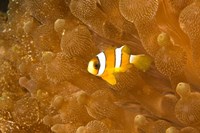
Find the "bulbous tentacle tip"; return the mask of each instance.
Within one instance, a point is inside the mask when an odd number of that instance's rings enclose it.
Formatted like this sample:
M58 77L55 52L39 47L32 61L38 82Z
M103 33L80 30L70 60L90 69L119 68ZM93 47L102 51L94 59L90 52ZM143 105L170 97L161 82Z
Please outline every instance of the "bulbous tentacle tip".
M190 94L191 90L190 85L186 83L181 82L177 85L176 90L176 92L181 96L179 97L183 97L182 98Z
M169 127L168 129L167 127L166 133L180 133L180 131L174 127Z
M86 130L84 126L80 126L76 131L76 133L86 133Z
M88 103L89 98L90 98L88 94L85 93L87 92L81 91L79 93L78 91L77 99L78 103L84 105Z
M27 79L26 77L20 77L19 80L20 87L21 86L25 88L32 94L34 94L37 90L37 85L35 81Z
M52 118L51 117L47 115L48 116L45 116L42 120L42 122L46 125L51 125L52 121Z
M178 100L178 98L173 94L166 94L162 97L161 101L161 105L160 106L162 107L160 107L162 111L163 115L165 115L171 117L172 116L173 118L174 114L174 110L176 103Z
M141 126L147 123L146 117L142 115L137 115L134 120L134 124L138 126Z
M51 131L55 132L56 133L62 132L60 133L66 132L70 130L70 127L66 124L56 124L51 127Z
M23 28L25 33L27 34L31 33L31 32L33 29L34 24L33 20L31 20L29 21L24 23L24 24Z
M52 102L51 105L53 107L57 108L57 109L61 107L64 101L64 97L62 96L55 96L55 97Z
M65 20L63 19L57 19L54 23L54 30L59 33L63 31L62 30L64 29L65 24Z
M200 93L196 92L191 92L190 85L186 83L179 83L177 86L176 90L177 92L180 96L181 97L176 104L175 109L175 114L177 119L182 123L186 125L198 126L200 123Z
M50 51L46 51L42 53L42 58L41 59L45 64L51 62L56 56L56 54Z
M19 81L20 86L25 87L25 86L28 81L29 80L25 77L21 77L20 76Z
M159 44L162 48L164 46L168 46L171 42L170 41L170 37L167 33L163 32L159 34L157 38L158 45Z

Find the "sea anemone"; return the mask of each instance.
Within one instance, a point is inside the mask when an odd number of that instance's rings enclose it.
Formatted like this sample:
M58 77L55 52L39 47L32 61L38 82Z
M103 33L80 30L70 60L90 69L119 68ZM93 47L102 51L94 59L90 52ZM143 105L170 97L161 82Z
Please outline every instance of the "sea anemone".
M0 132L5 133L26 133L30 132L39 133L43 132L48 133L160 133L200 133L200 125L200 41L200 2L195 0L121 0L27 0L5 0L0 2ZM153 60L151 65L146 72L141 71L134 66L127 66L128 70L124 72L112 73L116 80L116 84L112 85L108 83L100 77L90 74L87 70L88 62L103 50L119 47L123 45L128 46L134 55L140 54L144 54Z

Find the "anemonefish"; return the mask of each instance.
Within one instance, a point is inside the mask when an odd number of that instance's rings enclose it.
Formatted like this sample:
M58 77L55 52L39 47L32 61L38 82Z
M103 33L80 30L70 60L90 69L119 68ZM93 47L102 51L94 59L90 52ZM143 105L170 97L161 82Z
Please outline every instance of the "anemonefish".
M131 50L125 45L119 48L109 48L104 51L97 54L95 58L91 59L88 64L88 69L87 67L88 72L96 76L98 76L100 77L112 85L114 85L116 84L116 80L114 74L115 73L120 72L124 72L132 66L132 64L137 68L142 71L145 72L149 68L152 61L152 59L148 56L143 54L137 55L133 55L131 54Z

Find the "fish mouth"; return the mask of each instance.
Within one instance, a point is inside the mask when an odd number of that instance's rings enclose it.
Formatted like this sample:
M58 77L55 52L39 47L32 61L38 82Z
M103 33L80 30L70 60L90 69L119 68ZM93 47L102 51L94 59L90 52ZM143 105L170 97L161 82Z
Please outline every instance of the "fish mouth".
M87 67L87 71L91 74L92 74L89 68L90 67Z

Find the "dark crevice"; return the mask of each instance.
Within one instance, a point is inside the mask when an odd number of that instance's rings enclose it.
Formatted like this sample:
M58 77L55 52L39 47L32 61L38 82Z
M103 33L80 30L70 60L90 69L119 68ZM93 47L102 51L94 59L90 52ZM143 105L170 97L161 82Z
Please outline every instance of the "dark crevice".
M8 6L9 0L0 0L0 12L2 12L6 13L8 9Z

